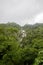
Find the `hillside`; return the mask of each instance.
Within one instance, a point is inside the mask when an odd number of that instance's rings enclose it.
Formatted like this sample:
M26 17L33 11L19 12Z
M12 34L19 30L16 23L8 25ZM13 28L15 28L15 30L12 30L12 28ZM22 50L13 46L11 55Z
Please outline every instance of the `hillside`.
M43 24L38 24L38 23L34 25L25 25L22 27L19 25L15 23L9 23L5 24L0 24L0 65L43 65ZM21 39L22 39L22 40L21 41Z

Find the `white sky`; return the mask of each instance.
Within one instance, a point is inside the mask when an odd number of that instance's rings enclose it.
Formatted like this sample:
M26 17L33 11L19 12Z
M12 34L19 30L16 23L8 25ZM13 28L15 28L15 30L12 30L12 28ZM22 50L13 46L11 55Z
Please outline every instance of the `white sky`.
M0 0L0 23L14 22L15 22L21 25L28 24L41 23L43 23L43 0Z

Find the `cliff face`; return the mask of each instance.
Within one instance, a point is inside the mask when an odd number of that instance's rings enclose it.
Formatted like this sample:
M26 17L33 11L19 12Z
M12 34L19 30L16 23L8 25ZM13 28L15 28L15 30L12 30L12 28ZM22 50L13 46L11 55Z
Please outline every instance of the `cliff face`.
M21 42L24 37L26 37L26 31L24 30L20 30L19 33L19 41Z
M26 37L26 33L25 30L21 30L22 35L22 39L24 37Z

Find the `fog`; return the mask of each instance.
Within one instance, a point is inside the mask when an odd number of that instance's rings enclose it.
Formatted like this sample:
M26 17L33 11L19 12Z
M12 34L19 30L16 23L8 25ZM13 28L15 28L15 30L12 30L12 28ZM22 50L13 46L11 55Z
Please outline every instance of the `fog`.
M0 0L0 23L14 22L15 22L21 25L28 24L42 23L43 23L43 0Z

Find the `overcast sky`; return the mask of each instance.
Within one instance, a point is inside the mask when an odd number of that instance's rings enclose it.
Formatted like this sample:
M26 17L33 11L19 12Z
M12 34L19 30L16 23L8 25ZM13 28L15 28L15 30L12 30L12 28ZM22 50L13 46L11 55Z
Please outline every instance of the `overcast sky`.
M0 0L0 23L14 22L15 22L21 25L28 24L33 24L38 22L39 23L43 23L43 0Z

